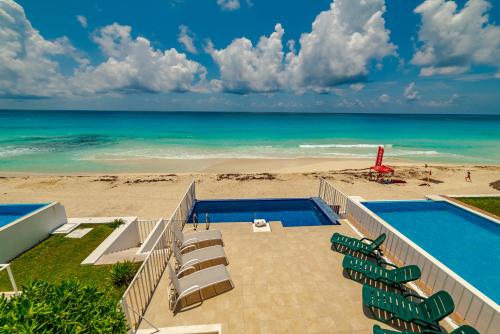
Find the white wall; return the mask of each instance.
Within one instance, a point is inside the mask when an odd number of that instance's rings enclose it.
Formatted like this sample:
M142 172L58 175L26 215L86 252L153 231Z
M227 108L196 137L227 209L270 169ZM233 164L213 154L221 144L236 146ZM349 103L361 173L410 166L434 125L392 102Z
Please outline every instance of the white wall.
M67 219L64 207L59 202L54 202L34 212L12 225L4 227L0 231L0 263L7 263L20 254L36 245L41 241L48 237L53 230L66 223Z

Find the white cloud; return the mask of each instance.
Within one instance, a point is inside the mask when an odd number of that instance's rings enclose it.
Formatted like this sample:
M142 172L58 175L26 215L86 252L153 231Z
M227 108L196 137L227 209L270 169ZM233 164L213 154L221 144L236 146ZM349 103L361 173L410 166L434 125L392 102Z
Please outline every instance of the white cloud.
M178 40L188 52L193 53L198 53L197 49L194 44L194 40L189 29L186 25L180 25L179 27L179 31Z
M93 65L74 48L66 37L51 41L44 39L39 32L32 27L21 6L10 0L0 0L0 79L0 97L45 97L82 95L98 93L107 93L192 91L207 92L210 88L205 79L206 70L202 65L187 58L185 54L173 49L163 50L155 49L147 39L142 37L132 38L131 27L117 24L108 25L98 30L92 35L92 39L99 47L106 59L103 63ZM74 63L72 74L63 74L60 67L61 57L70 58Z
M416 87L415 82L411 82L404 90L404 96L407 101L409 101L409 102L418 100L420 97L419 92Z
M83 28L87 28L88 26L88 22L86 17L82 15L78 15L76 16L77 20Z
M460 95L455 93L451 97L446 99L436 100L422 101L421 104L428 107L437 107L435 108L443 107L447 107L454 104L456 100L460 98Z
M82 57L65 37L50 41L43 38L38 31L34 29L25 15L23 8L12 0L2 0L0 6L0 96L16 96L21 97L36 96L41 97L55 95L62 95L66 93L66 86L56 58L63 56L69 57L79 64L83 64L87 61Z
M379 96L378 101L381 103L388 103L390 100L390 96L387 94L383 94Z
M421 14L422 24L418 35L421 45L416 52L411 63L422 67L420 75L424 76L458 74L466 72L474 65L485 65L499 68L500 50L500 27L489 22L487 13L491 6L487 0L469 0L461 10L457 10L457 5L454 1L436 0L426 0L415 9L415 13Z
M190 91L200 89L196 84L203 84L207 70L198 63L187 59L186 55L173 48L165 51L154 49L148 39L142 37L132 38L131 33L131 27L114 23L99 30L94 34L93 39L99 46L103 53L110 58L95 67L88 67L77 72L70 81L73 88L83 94L115 92L149 92Z
M389 32L385 27L385 22L382 15L385 11L385 0L336 0L331 3L330 9L319 14L313 23L311 32L302 34L300 41L300 50L298 54L291 53L287 55L288 74L290 83L297 87L330 87L335 85L363 80L368 74L371 60L380 60L387 56L395 55L395 47L389 40Z
M217 50L210 41L205 49L213 58L219 67L221 76L221 83L223 90L235 93L260 92L270 92L277 91L281 86L281 78L283 71L283 61L284 55L282 42L282 38L284 31L280 24L277 24L273 33L268 37L262 36L256 46L253 46L252 42L246 38L241 38L233 40L225 49Z
M217 0L217 4L224 10L233 11L231 10L236 10L240 8L240 4L239 0Z
M356 92L358 92L364 89L365 85L361 83L355 83L357 84L352 84L351 83L350 88Z
M385 0L334 0L330 9L319 14L313 22L311 32L302 34L298 54L295 50L296 44L293 40L286 43L291 52L284 54L282 38L285 31L279 23L275 26L275 31L268 37L262 36L255 47L248 38L236 39L224 49L215 50L210 42L206 48L220 68L222 85L226 91L238 93L259 92L268 92L283 89L292 89L299 93L309 89L321 93L330 92L334 86L346 83L354 83L364 80L368 73L372 61L381 61L385 56L395 55L395 47L389 40L389 32L385 27L385 22L382 16L385 11ZM353 88L361 89L359 84Z

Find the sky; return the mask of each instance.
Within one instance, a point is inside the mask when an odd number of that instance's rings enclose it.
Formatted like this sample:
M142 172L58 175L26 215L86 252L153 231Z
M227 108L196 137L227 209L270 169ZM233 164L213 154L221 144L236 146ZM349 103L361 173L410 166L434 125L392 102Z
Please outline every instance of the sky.
M492 0L314 0L283 1L245 0L74 0L21 1L0 0L0 109L78 109L101 110L205 111L358 112L500 114L500 19L500 3Z

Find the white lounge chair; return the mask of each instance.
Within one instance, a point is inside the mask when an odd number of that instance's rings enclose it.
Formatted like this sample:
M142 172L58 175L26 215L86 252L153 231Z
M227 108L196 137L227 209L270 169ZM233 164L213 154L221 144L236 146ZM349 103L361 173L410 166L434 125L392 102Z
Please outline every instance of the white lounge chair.
M173 254L178 265L177 272L177 277L183 277L188 272L202 270L202 269L221 264L228 265L228 263L224 249L222 246L218 245L197 249L187 253L182 254L180 249L174 242L173 247Z
M181 305L178 311L182 310L189 305L191 301L198 297L199 301L190 306L195 307L201 305L205 299L207 299L219 294L230 290L234 288L234 285L227 270L226 266L222 265L211 267L198 271L192 273L181 278L178 278L169 262L168 267L171 287L170 306L171 311L175 313L182 300L185 299L184 305Z
M185 234L181 230L180 226L173 222L171 229L174 235L176 241L182 253L192 250L209 246L216 244L224 245L222 240L222 236L221 232L217 230L213 230L199 231Z

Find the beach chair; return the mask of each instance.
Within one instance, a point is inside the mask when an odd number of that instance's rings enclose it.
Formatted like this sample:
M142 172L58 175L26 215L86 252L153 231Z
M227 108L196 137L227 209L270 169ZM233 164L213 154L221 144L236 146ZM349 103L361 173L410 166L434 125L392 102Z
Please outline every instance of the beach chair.
M365 278L371 279L375 281L382 282L388 285L402 289L404 283L416 280L420 278L421 274L419 267L415 265L411 265L398 268L396 265L381 261L377 263L364 260L349 255L345 255L342 265L351 279L360 282ZM359 279L357 279L350 273L353 271L359 274ZM388 269L382 266L392 266L395 269Z
M171 266L168 262L168 268L170 279L170 308L173 313L183 310L187 306L195 307L201 305L204 300L219 294L219 293L228 291L235 288L225 265L219 265L194 272L179 279ZM219 287L221 285L225 286L223 288Z
M182 253L196 249L214 245L215 244L224 245L222 239L222 235L220 231L216 230L196 231L197 232L187 233L188 234L183 233L179 225L172 221L171 229L174 236L176 242L181 250Z
M380 248L381 245L386 238L386 234L384 233L382 234L374 240L367 238L363 238L359 240L355 238L348 237L338 233L334 233L331 238L331 242L336 251L343 253L345 253L350 250L364 254L368 256L377 257L382 256L382 252ZM346 247L345 251L341 251L341 246ZM370 241L370 243L366 243L363 241Z
M381 328L379 325L374 325L373 330L373 334L420 334L444 334L444 332L430 329L423 329L421 332L403 331L402 332L391 330ZM480 334L477 330L470 326L466 325L463 325L449 333L450 334Z
M417 324L423 327L434 330L439 331L440 329L438 322L443 319L454 311L454 303L450 295L445 291L440 291L427 298L422 297L412 293L399 294L378 289L365 284L362 290L362 294L363 304L367 306L375 319L386 323L396 319ZM408 299L409 296L421 299L420 303L415 302ZM380 315L385 312L387 315L385 318Z
M225 252L222 246L217 245L198 249L192 251L184 254L182 254L180 249L177 244L173 243L173 253L178 266L177 269L177 276L182 277L186 273L192 270L195 271L201 270L205 268L221 264L228 265L228 263Z

